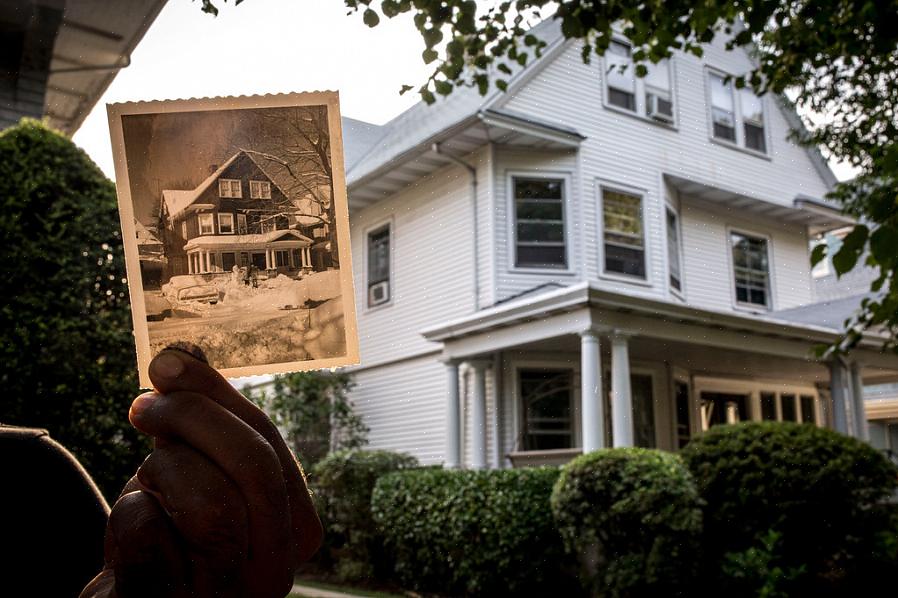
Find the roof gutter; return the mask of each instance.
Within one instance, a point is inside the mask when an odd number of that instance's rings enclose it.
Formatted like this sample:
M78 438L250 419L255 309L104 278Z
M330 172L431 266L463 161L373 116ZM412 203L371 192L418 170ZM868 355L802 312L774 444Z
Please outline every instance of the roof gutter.
M468 163L453 155L443 151L439 143L435 142L431 147L432 151L437 154L443 156L452 162L466 169L470 175L472 219L473 241L473 266L472 270L473 274L473 303L475 312L479 311L479 269L478 265L479 253L478 225L477 184L477 169Z

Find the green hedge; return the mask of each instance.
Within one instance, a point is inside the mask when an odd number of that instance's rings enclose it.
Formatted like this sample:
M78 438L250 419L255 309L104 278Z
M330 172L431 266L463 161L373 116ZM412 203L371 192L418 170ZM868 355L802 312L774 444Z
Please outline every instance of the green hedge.
M816 426L780 423L746 423L714 428L689 444L681 454L693 476L705 504L703 542L705 561L703 579L716 584L716 591L730 596L767 595L803 595L812 596L861 594L891 576L897 571L895 505L886 503L898 486L898 472L883 455L865 443Z
M497 595L552 593L559 595L572 595L561 570L563 559L561 540L553 524L549 501L558 470L554 468L533 468L529 469L484 471L424 470L388 474L378 480L372 498L372 510L385 538L385 544L393 560L398 581L408 588L452 595Z
M567 549L581 564L581 581L593 596L674 596L688 593L698 565L698 541L701 529L701 515L697 490L690 474L676 455L651 449L629 448L596 451L579 457L564 467L555 485L551 501L555 521Z
M350 450L332 453L317 463L310 472L308 481L313 493L314 500L325 529L325 537L318 562L328 569L336 563L338 577L348 580L356 580L383 577L384 571L391 567L383 561L383 551L379 548L382 541L376 530L371 511L371 495L377 479L382 475L399 470L417 467L419 462L413 456L385 451Z

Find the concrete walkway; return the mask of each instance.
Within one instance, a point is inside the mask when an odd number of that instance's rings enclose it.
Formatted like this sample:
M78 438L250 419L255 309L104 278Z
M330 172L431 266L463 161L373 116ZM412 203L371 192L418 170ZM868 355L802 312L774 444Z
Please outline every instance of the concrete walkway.
M299 583L294 583L292 590L292 593L298 593L303 596L310 598L367 598L360 595L323 589Z

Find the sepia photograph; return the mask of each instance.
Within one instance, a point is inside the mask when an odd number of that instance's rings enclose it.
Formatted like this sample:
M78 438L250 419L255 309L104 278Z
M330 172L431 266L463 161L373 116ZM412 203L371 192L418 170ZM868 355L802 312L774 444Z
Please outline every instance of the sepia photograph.
M201 348L212 365L231 377L349 365L358 361L339 110L336 92L117 104L109 106L110 129L116 154L116 175L141 381L147 386L146 365L160 350L175 343L190 343Z

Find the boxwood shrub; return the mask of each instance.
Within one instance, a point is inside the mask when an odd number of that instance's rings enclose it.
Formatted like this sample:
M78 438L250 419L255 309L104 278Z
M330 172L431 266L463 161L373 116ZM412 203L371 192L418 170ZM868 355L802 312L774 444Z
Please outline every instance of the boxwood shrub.
M386 475L378 480L372 498L372 512L383 533L387 549L393 559L398 582L411 589L451 595L538 595L550 592L560 595L572 595L570 587L574 583L562 573L563 554L560 537L554 527L549 504L552 487L558 475L558 469L545 467L511 470L477 471L440 470L435 469L403 472Z
M581 581L593 596L674 596L688 593L696 571L701 520L697 490L690 474L676 455L651 449L628 448L596 451L579 457L564 467L555 485L551 500L555 520L567 550L576 557L581 566Z
M786 423L745 423L714 428L690 443L681 454L704 500L703 543L708 566L703 568L705 575L716 571L716 592L731 595L795 595L822 596L862 594L898 571L896 549L898 530L895 525L895 505L888 502L898 486L898 470L880 453L864 442L816 426Z
M318 512L325 529L325 538L318 557L318 564L329 570L335 565L338 576L347 580L356 580L381 577L389 567L383 560L383 552L380 548L382 541L377 532L371 513L371 495L376 481L382 475L399 470L417 467L419 463L413 456L385 451L348 450L332 453L316 464L309 475L309 483Z

